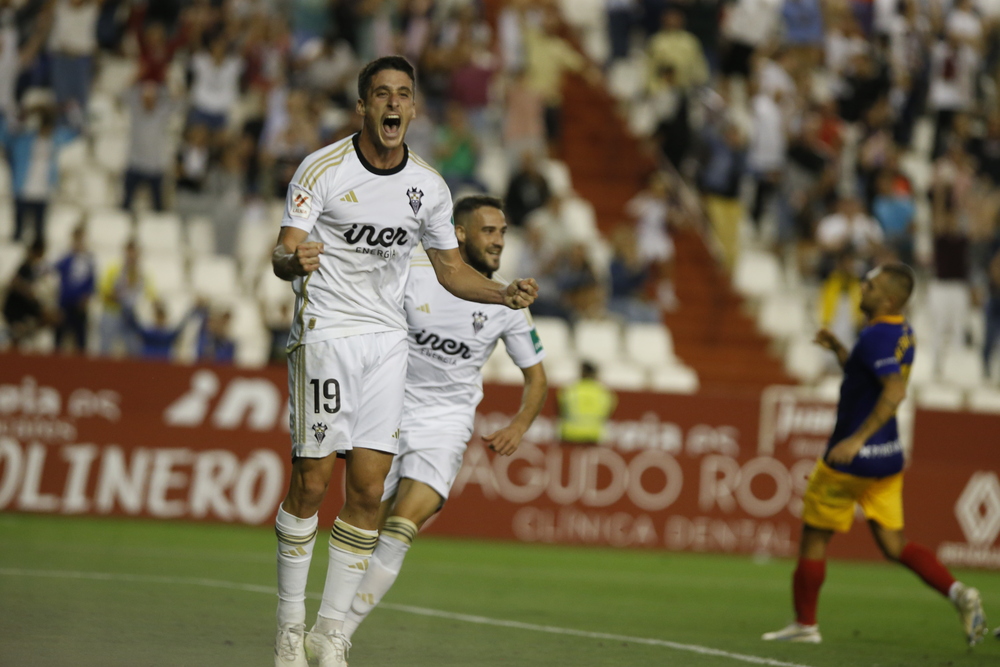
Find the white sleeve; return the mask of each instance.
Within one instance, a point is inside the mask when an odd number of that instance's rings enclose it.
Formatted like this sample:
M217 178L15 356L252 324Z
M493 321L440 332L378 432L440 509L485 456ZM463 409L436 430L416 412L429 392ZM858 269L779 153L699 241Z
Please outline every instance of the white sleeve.
M508 324L501 336L505 344L507 353L518 367L524 369L538 364L545 356L545 351L535 329L531 316L527 309L513 311L508 314Z
M444 181L440 179L440 190L439 203L430 214L421 238L422 243L425 249L450 249L458 247L457 239L452 221L453 209L451 194Z
M305 161L298 168L290 182L286 196L286 204L281 225L283 227L294 227L307 232L311 232L324 205L322 193L325 189L324 184L325 179L320 179L312 185L311 189L302 185L306 174L309 170Z

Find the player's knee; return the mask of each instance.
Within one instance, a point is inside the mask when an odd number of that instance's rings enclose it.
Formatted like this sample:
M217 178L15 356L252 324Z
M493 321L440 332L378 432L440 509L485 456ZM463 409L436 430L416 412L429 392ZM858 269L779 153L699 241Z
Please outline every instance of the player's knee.
M296 504L307 507L319 506L322 502L328 487L328 481L321 476L317 475L303 475L293 484L289 487L289 500Z
M381 502L384 486L381 481L363 481L349 484L347 491L347 503L356 509L365 513L369 513L373 515L377 515L381 506Z

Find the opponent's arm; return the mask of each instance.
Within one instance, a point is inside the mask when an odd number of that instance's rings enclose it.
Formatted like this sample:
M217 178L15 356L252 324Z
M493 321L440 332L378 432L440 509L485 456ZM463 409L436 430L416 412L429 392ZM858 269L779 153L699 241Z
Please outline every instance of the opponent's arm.
M818 331L814 340L815 343L835 353L839 363L843 369L849 356L850 352L839 340L834 334L827 329L823 328Z
M542 362L521 370L524 376L524 389L520 409L507 426L491 434L483 436L483 440L492 449L502 455L510 455L516 451L524 434L530 427L544 405L547 393L547 379Z
M304 276L318 269L321 255L324 249L324 244L319 242L305 242L309 232L297 228L287 226L281 228L277 244L272 253L272 267L275 275L283 280L290 281L300 276Z
M826 459L829 464L849 464L862 449L866 441L894 416L899 406L906 397L907 387L907 382L901 374L895 373L882 378L883 389L873 410L855 432L835 445L827 454Z
M469 301L490 304L502 304L513 309L525 308L531 305L537 296L537 285L533 279L525 279L517 280L505 286L487 278L467 264L462 258L457 248L444 250L427 248L426 253L432 264L439 283L454 296Z

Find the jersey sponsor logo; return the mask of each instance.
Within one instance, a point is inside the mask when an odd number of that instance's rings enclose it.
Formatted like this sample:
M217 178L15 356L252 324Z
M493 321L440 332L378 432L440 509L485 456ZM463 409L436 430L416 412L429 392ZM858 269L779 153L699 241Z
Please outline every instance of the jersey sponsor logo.
M406 191L409 200L409 204L415 216L417 214L422 205L421 200L424 194L422 191L415 187L412 187Z
M533 343L535 352L538 353L543 350L543 346L537 333L536 329L533 327L530 332L531 339Z
M414 339L417 345L433 351L455 356L460 356L464 359L469 359L472 357L470 348L465 343L448 338L442 337L437 334L424 329L414 335Z
M350 190L345 196L340 198L339 201L351 203L360 203L354 191Z
M308 218L311 212L311 206L312 196L299 188L293 186L291 201L291 206L289 210L289 215L293 217L304 218Z
M472 323L474 334L478 335L484 326L488 318L486 314L480 311L477 311L472 314Z
M380 246L388 248L394 245L403 245L408 241L407 231L401 228L388 227L378 230L375 226L368 224L363 225L353 224L344 236L346 241L353 246L363 242L369 246L374 247Z

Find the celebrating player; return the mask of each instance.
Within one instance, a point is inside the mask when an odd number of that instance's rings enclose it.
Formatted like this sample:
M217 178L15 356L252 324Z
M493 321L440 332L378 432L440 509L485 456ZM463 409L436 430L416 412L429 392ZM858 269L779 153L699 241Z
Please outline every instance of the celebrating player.
M915 285L912 271L905 265L892 262L870 272L862 286L861 308L869 320L850 353L828 330L820 330L815 342L835 353L844 370L836 423L824 456L812 471L803 501L803 525L798 564L793 576L793 598L797 621L780 630L763 634L763 640L821 643L816 614L819 592L825 577L826 550L834 531L847 532L852 524L856 503L860 503L875 540L885 557L912 569L924 582L950 599L959 612L970 646L984 638L987 627L978 590L958 582L930 550L903 537L902 487L904 456L898 433L895 412L906 395L907 378L915 355L914 334L901 313Z
M301 163L289 186L281 232L272 259L275 275L292 282L296 298L296 317L291 330L288 356L292 450L292 470L289 489L276 517L279 604L275 667L307 667L306 651L324 667L345 666L349 644L341 629L377 539L378 515L384 480L398 446L407 353L404 290L413 248L422 241L439 282L456 297L519 310L533 303L538 288L531 278L502 286L469 267L462 259L451 223L451 195L441 177L403 143L407 128L414 115L414 69L403 57L389 56L368 63L359 74L357 113L363 117L362 132L311 154ZM305 633L305 590L317 528L317 515L339 454L346 458L345 502L333 526L329 543L329 567L318 618L311 632Z
M427 262L416 258L406 289L406 310L409 329L409 356L399 452L386 479L381 515L384 521L378 544L343 627L348 639L394 583L409 547L422 524L441 508L461 467L465 446L472 434L475 410L483 395L481 369L501 337L510 356L522 370L525 384L520 409L508 425L482 439L500 455L512 455L543 405L548 385L541 361L545 355L526 310L517 313L498 306L480 306L454 297L439 286ZM500 200L486 195L462 198L455 206L455 232L463 259L489 279L498 268L507 227Z

